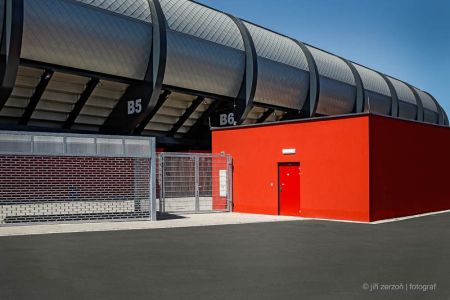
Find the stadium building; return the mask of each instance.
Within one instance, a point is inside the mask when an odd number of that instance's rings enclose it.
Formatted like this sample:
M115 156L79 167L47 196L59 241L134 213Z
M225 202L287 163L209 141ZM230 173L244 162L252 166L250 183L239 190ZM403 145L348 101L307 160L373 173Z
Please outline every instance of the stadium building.
M160 147L190 149L194 147L209 149L209 127L239 124L249 124L367 112L441 125L448 124L448 118L439 103L428 93L397 79L238 18L191 1L183 0L13 0L2 0L1 5L1 73L0 120L2 128L13 129L67 131L93 133L131 134L155 136Z
M189 0L0 0L1 57L0 72L0 130L156 137L156 146L165 151L211 150L211 127L228 127L223 131L216 131L217 145L213 147L215 152L227 152L235 156L253 149L238 137L251 127L251 135L266 134L266 139L288 146L289 142L273 139L277 131L266 130L271 126L302 132L304 126L328 124L332 133L334 124L348 120L383 120L393 123L392 127L409 124L397 133L399 137L406 132L412 137L424 126L428 129L424 134L435 139L414 158L419 161L428 157L436 163L447 161L436 149L444 135L448 136L448 118L443 108L431 94L401 80L228 14ZM312 209L305 215L370 220L370 212L346 213L345 208L335 207L339 214L329 214L319 209ZM254 203L238 205L242 211L281 213L274 192L271 204L255 208ZM331 151L335 144L318 143L323 139L340 143L330 135L316 135L317 148ZM303 158L294 156L271 163L294 163ZM234 187L240 189L244 183L235 178L249 178L247 172L241 177L235 177ZM242 193L235 201L247 201L246 197L262 195ZM353 148L353 136L349 134L345 150ZM320 180L316 178L309 190L320 189ZM381 133L379 143L389 148L391 139L384 140ZM302 140L306 137L285 135L286 139ZM329 163L333 165L343 157L338 156ZM381 214L380 218L397 215L390 213ZM278 185L275 178L266 184ZM365 149L364 156L369 160L369 150ZM264 157L274 157L272 152L267 152ZM410 169L404 168L399 171L401 175ZM300 147L315 147L299 143ZM378 154L385 149L379 145ZM436 182L434 173L429 179ZM350 175L358 178L360 173ZM364 121L357 126L366 126Z

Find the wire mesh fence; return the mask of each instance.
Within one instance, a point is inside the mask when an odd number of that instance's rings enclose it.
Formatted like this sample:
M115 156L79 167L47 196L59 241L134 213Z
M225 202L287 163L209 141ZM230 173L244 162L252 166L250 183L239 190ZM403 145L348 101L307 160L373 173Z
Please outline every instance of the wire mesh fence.
M0 224L102 220L154 219L154 189L155 184L152 180L152 170L156 168L153 139L136 138L104 137L46 134L0 133Z
M205 154L191 153L163 153L159 155L158 172L158 177L157 206L162 213L190 213L213 212L223 212L230 211L232 200L232 182L231 178L232 168L232 158L228 155Z

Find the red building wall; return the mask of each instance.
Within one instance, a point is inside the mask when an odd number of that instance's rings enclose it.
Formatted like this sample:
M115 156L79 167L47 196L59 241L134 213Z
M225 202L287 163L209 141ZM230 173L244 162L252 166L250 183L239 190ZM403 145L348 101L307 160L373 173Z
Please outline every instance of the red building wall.
M368 115L318 120L309 120L278 125L268 125L230 129L215 130L212 134L213 153L225 152L232 155L234 168L233 181L233 191L234 211L239 212L270 214L278 214L278 162L300 162L301 171L300 202L299 216L369 221L369 124ZM282 148L296 148L296 155L282 155Z
M300 162L301 171L300 180L300 209L299 216L307 217L369 221L405 216L450 209L450 192L448 188L450 181L450 128L374 115L358 115L352 116L300 121L289 123L215 130L213 134L213 153L225 152L233 156L234 166L233 195L234 211L251 213L278 214L278 174L277 170L279 162ZM296 155L282 155L283 148L296 148Z
M371 216L372 221L383 219L417 214L435 211L450 209L450 128L412 122L377 116L370 116L370 140Z

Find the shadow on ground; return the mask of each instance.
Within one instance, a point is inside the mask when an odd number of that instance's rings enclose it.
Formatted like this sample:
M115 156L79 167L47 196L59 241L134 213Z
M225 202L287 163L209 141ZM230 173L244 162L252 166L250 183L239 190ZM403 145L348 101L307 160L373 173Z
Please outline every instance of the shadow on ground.
M184 219L187 217L179 215L170 213L163 213L157 212L157 220L169 220L180 219Z

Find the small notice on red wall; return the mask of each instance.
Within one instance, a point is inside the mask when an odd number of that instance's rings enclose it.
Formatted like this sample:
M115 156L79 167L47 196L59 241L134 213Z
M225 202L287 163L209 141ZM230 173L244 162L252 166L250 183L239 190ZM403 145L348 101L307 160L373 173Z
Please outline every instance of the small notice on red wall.
M227 197L227 171L225 170L219 170L219 196L222 197Z

